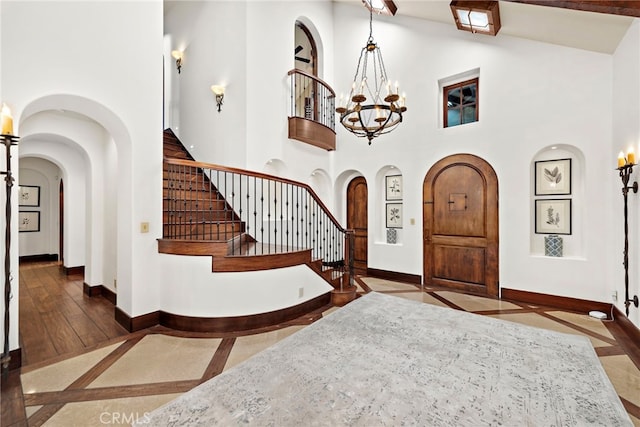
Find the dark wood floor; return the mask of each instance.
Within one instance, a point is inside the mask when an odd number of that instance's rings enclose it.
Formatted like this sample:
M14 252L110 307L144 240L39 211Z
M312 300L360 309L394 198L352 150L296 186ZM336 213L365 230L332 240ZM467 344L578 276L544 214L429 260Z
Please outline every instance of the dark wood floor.
M55 357L84 350L114 337L126 335L128 331L115 321L113 305L103 297L93 298L83 294L83 275L66 275L55 263L29 263L20 265L20 290L19 294L20 316L20 346L22 350L22 362L23 366L49 360Z
M63 359L74 353L80 353L112 338L127 335L128 331L115 321L113 304L101 297L93 298L83 294L83 275L66 275L57 262L47 263L28 263L20 265L19 302L19 337L22 359L22 366L26 366ZM27 426L19 369L2 376L1 413L0 426Z

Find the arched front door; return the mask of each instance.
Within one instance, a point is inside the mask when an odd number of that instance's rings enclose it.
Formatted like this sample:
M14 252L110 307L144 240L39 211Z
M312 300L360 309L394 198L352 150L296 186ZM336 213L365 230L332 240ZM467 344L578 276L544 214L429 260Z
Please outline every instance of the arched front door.
M498 189L497 177L492 167L484 160L476 156L468 154L457 154L445 158L437 162L426 175L423 186L424 284L448 287L478 294L498 296L499 292L498 271Z
M368 193L366 180L362 177L357 177L350 182L347 189L347 228L354 230L354 270L355 274L366 274L367 270L368 236L368 224L367 211Z

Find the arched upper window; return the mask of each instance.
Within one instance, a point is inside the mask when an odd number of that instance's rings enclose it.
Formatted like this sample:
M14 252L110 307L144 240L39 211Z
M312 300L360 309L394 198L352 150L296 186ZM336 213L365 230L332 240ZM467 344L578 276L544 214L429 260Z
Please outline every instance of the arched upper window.
M294 63L295 68L317 77L317 51L315 42L310 32L306 26L299 21L296 21L295 30Z

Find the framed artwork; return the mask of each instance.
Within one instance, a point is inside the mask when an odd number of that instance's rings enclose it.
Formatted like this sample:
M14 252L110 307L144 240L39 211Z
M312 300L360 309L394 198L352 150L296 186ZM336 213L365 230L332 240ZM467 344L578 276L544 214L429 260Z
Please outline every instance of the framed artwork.
M571 234L571 199L535 199L535 233L540 234Z
M385 177L385 196L386 200L402 200L403 196L402 181L402 175L392 175Z
M20 211L18 216L19 226L19 232L40 232L40 211Z
M571 158L567 159L563 159L543 161L535 161L535 195L571 195Z
M36 186L20 185L18 194L19 200L19 206L40 207L40 187Z
M402 203L386 203L386 228L402 228Z

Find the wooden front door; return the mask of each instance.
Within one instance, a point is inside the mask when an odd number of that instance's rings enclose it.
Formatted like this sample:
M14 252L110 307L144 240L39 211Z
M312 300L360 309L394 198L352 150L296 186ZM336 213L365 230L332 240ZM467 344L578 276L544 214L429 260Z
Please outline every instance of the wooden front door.
M443 286L474 293L495 296L499 295L498 270L498 192L497 177L492 167L481 158L468 154L457 154L445 158L437 162L426 175L423 186L424 280L425 285Z
M354 230L354 270L356 274L366 274L367 268L368 236L368 224L367 211L368 193L366 180L362 177L357 177L350 182L347 189L347 228Z

